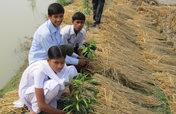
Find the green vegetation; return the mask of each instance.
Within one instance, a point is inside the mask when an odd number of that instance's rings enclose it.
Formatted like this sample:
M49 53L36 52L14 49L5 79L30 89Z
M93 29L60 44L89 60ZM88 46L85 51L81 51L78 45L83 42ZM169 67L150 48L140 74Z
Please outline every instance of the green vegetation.
M162 105L158 107L153 107L148 109L154 112L157 112L159 114L171 114L171 110L170 110L167 97L165 95L158 87L154 86L154 87L156 90L154 94L153 94L158 100L162 101L163 104Z
M62 6L66 6L74 2L74 0L57 0L56 2L62 5Z
M94 111L93 107L89 104L96 103L96 97L98 93L98 89L97 91L92 85L99 81L95 80L97 79L92 78L90 74L84 73L85 74L79 73L77 77L70 82L67 86L72 85L74 85L74 89L69 96L67 96L68 101L64 103L66 107L62 110L66 110L67 113L73 112L75 114L85 114L89 113L90 109L93 111ZM96 46L96 45L95 41L91 41L93 42L86 43L82 46L79 48L83 50L82 51L83 57L87 57L89 60L93 61L93 56L96 56L95 52Z
M65 106L67 106L62 110L66 110L67 113L73 112L75 114L87 114L89 113L89 109L92 109L90 110L94 111L93 107L90 106L90 104L94 103L98 100L96 100L97 93L98 95L98 90L94 89L95 88L91 86L92 83L96 83L97 81L96 79L92 78L90 74L85 74L79 73L78 76L69 83L68 82L67 86L72 85L74 85L74 88L70 95L66 97L68 98L65 99L69 99L65 102ZM88 85L85 85L86 84Z
M18 89L19 83L23 72L26 68L28 65L27 56L24 62L24 65L20 68L19 72L9 81L11 82L8 82L5 86L5 87L0 90L0 97L1 97L7 92L12 91L16 89Z
M152 30L158 32L158 31L157 27L151 27Z
M168 100L168 99L165 95L158 87L148 83L148 85L149 85L154 88L155 88L155 92L153 93L148 93L144 91L136 89L135 91L145 95L148 96L153 96L163 103L161 106L148 108L148 110L152 110L150 111L155 112L158 114L171 114L171 111L169 107Z
M81 4L80 8L79 6L77 10L80 12L83 12L81 13L86 14L90 16L91 10L90 6L89 5L89 0L81 0L83 4L82 6ZM87 32L88 31L90 26L90 20L88 19L86 19L85 25L86 27Z
M96 56L95 52L96 46L96 45L95 41L91 41L93 42L86 43L79 48L83 50L82 51L83 57L87 57L89 60L93 61L93 56Z

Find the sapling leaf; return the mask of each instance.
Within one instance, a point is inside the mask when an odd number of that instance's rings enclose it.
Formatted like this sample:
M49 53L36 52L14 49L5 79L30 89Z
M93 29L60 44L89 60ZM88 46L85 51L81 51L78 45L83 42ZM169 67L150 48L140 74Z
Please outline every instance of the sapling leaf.
M63 110L65 110L73 106L74 105L70 105L66 106Z
M77 9L79 12L84 9L84 8L83 4L82 6L78 7L78 9Z
M78 84L82 84L82 81L80 80L74 80L74 82L76 82Z
M83 49L82 53L84 53L89 49L87 47Z
M90 60L91 56L91 52L88 52L87 58L88 57Z
M98 90L93 89L95 88L89 87L86 86L85 88L87 88L85 89L91 92L98 93ZM95 95L96 95L96 94L95 93Z
M89 105L89 109L91 109L94 113L95 111L92 106Z
M77 93L76 95L76 99L79 100L78 95Z
M90 102L90 96L86 91L85 89L84 92L87 97L88 101L89 104Z
M70 96L73 96L77 90L78 88L79 87L74 87L73 91L71 92Z
M90 57L91 55L90 59L91 57L91 61L93 61L93 55L91 53Z
M90 52L94 55L96 56L95 51L91 49L90 48Z
M93 78L86 78L86 80L85 78L86 82L91 83L98 82L98 80Z
M79 110L79 106L77 101L76 108L78 112Z
M87 11L89 15L90 13L90 8L87 8Z
M73 109L70 110L70 111L65 114L70 114L71 113Z
M88 53L89 52L85 52L84 54L83 52L83 57L85 57Z
M98 101L94 98L93 98L91 99L90 100L90 105L92 103L96 103Z
M84 113L82 114L87 114L87 110L85 106L83 104L82 106L82 110Z
M86 106L87 109L88 107L88 106L87 102L85 98L82 98Z

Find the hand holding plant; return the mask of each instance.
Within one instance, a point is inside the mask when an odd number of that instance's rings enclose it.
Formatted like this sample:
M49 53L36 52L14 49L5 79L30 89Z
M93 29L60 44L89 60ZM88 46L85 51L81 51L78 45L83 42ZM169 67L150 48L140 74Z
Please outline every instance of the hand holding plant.
M87 43L87 42L83 44L80 48L81 49L82 49L83 58L86 57L90 60L93 61L93 57L96 56L95 51L97 47L96 48L96 44L95 41L94 41Z

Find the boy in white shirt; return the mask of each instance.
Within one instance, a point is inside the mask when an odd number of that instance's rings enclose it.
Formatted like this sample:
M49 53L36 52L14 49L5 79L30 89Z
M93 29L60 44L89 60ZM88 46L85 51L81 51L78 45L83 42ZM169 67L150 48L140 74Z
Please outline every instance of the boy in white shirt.
M77 58L79 59L78 65L77 63L76 67L78 71L83 68L84 68L84 67L88 62L87 58L84 58L82 63L80 63L82 59L82 50L78 48L83 45L83 40L84 40L86 36L86 32L84 28L83 27L85 23L85 16L84 14L80 12L76 12L72 17L72 25L68 25L61 29L62 38L63 42L63 44L70 44L74 46L74 52L79 55L78 56Z

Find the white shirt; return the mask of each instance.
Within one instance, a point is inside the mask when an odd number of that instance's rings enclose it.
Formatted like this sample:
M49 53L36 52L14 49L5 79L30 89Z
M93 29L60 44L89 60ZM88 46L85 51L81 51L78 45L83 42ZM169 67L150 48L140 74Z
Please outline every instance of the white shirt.
M77 43L79 48L81 45L82 47L83 40L84 40L86 36L86 32L84 28L83 27L81 31L77 33L77 36L74 30L74 25L69 25L65 26L63 29L62 27L60 34L61 32L62 36L63 44L72 44L75 48Z

